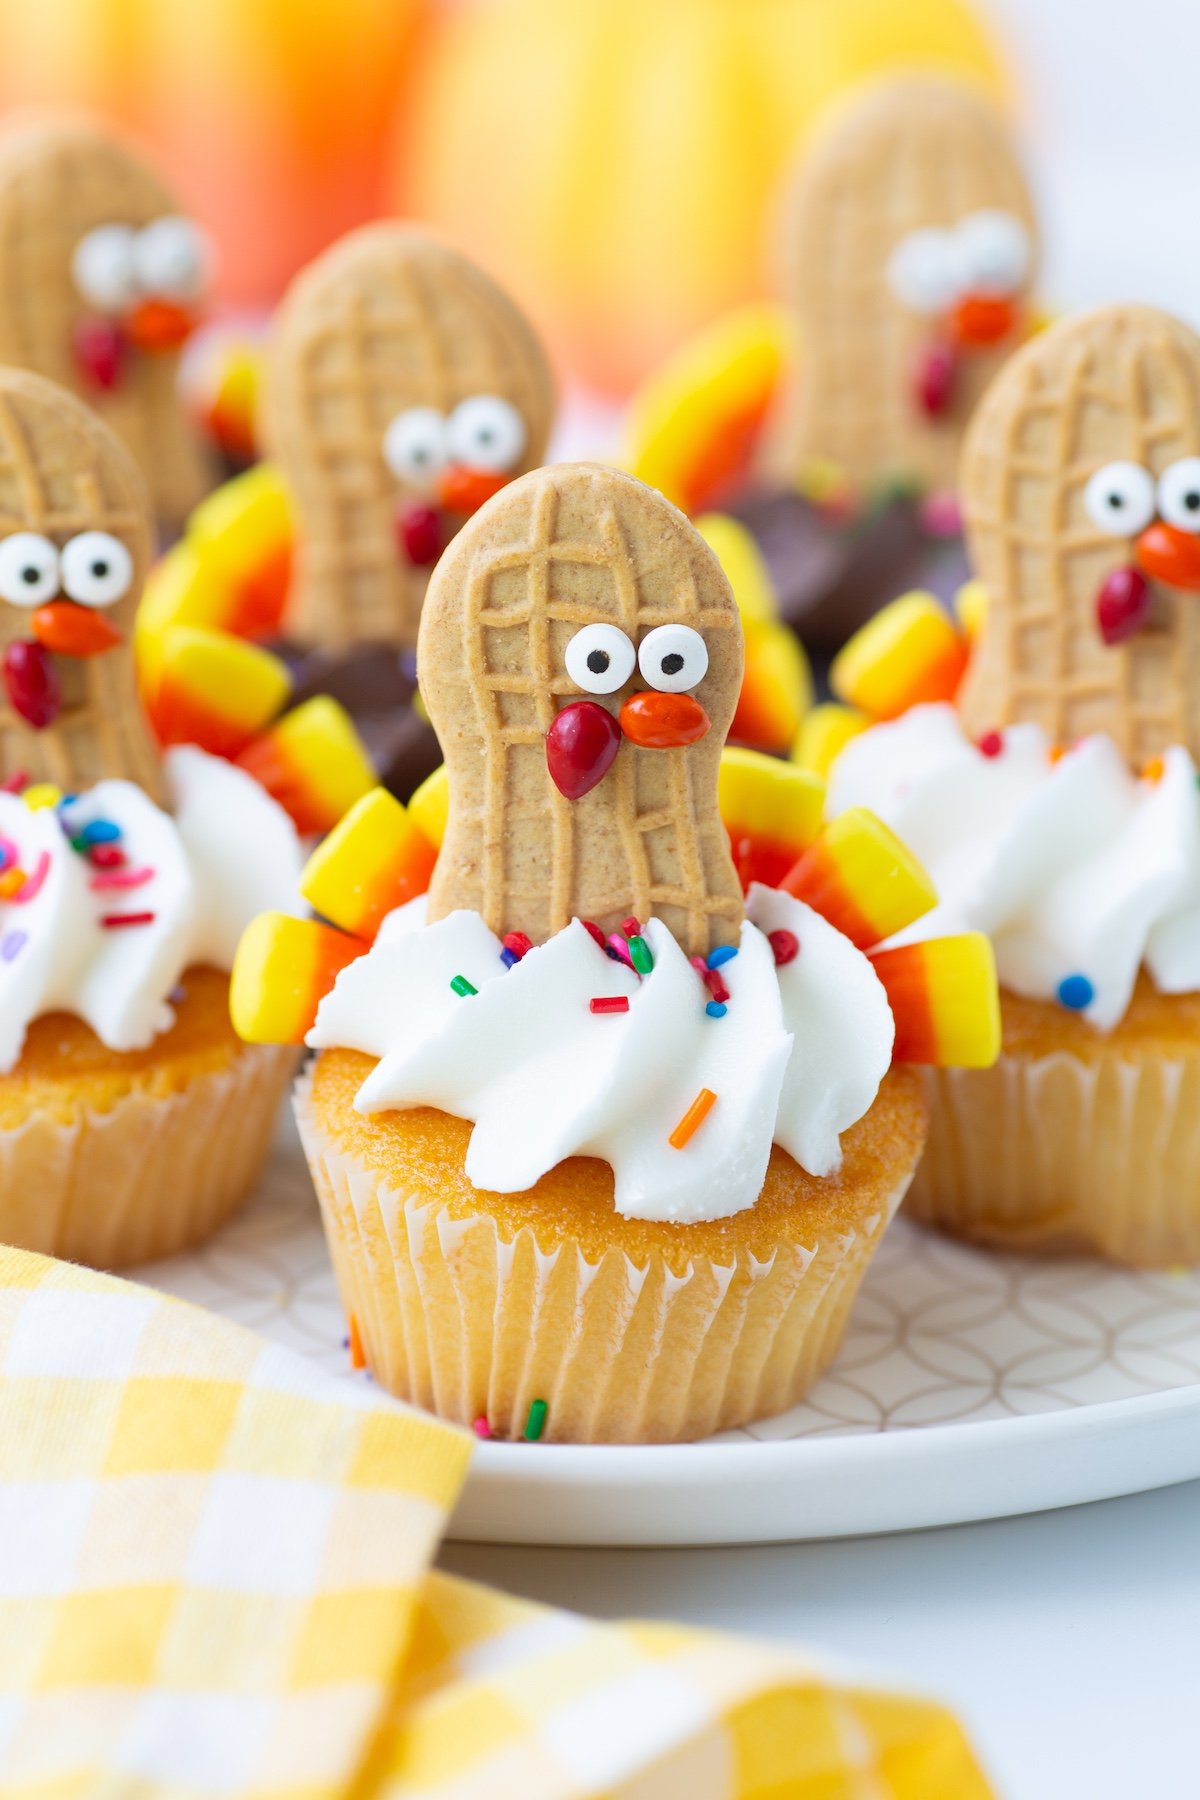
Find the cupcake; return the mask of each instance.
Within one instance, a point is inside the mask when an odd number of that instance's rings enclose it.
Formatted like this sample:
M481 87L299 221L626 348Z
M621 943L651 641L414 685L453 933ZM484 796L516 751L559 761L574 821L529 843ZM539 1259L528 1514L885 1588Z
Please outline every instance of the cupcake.
M0 1239L23 1247L110 1267L172 1253L207 1237L246 1197L261 1167L294 1052L242 1045L229 1023L227 971L241 930L263 904L289 905L300 868L299 842L290 821L245 772L193 749L177 749L161 764L138 705L130 631L149 548L149 520L138 472L108 429L75 398L38 376L0 369L0 972Z
M234 1015L249 1034L294 999L298 967L344 962L307 1038L319 1052L296 1105L352 1335L373 1372L392 1392L506 1438L531 1430L562 1441L678 1441L763 1417L794 1404L830 1360L869 1258L910 1181L926 1132L919 1078L894 1062L935 1022L985 1059L991 955L979 936L873 959L869 946L934 901L924 875L878 823L859 816L807 850L774 889L757 883L744 895L718 808L718 770L743 671L739 614L717 560L682 515L631 476L581 464L527 474L478 512L437 565L419 638L424 695L447 757L448 817L429 892L388 916L373 943L330 952L327 928L257 921L238 952ZM304 889L327 916L360 925L366 879L332 882L328 853ZM945 1019L930 981L951 964L970 1005ZM339 835L380 840L392 828L378 806ZM785 766L760 757L765 780L785 780Z
M983 401L966 443L962 485L972 552L987 596L986 618L955 705L920 707L851 741L834 767L830 808L872 806L931 869L941 905L910 931L980 928L992 937L1002 986L1004 1049L993 1070L932 1074L930 1144L907 1204L915 1216L976 1241L1028 1251L1093 1251L1132 1266L1161 1267L1200 1260L1200 808L1195 758L1200 739L1197 667L1200 578L1200 339L1180 322L1147 307L1118 305L1059 323L1015 356Z

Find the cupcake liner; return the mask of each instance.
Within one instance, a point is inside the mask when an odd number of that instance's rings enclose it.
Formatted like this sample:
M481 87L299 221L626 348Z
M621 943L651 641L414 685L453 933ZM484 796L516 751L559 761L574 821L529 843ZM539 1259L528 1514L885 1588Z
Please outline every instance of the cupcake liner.
M1200 1261L1200 1056L1131 1055L1128 1048L1100 1049L1086 1061L1063 1051L1036 1058L1005 1055L988 1071L933 1070L927 1076L931 1115L928 1145L905 1204L908 1215L957 1235L1007 1249L1056 1253L1097 1253L1132 1266L1166 1267Z
M459 1219L426 1196L397 1193L357 1159L339 1150L313 1119L306 1077L297 1084L294 1110L319 1197L342 1302L355 1323L368 1366L383 1386L396 1395L465 1425L485 1416L496 1437L521 1437L533 1400L547 1401L546 1440L574 1442L664 1442L689 1440L783 1411L801 1399L834 1356L866 1264L909 1183L907 1175L884 1207L853 1232L834 1235L809 1250L787 1243L766 1261L740 1255L728 1266L694 1263L678 1275L658 1256L640 1266L615 1247L591 1262L574 1245L544 1251L527 1227L508 1238L486 1212Z
M19 1127L0 1131L0 1242L109 1270L171 1255L204 1241L239 1208L254 1186L270 1147L278 1106L295 1066L296 1052L291 1047L255 1046L242 1048L229 1066L193 1077L183 1089L166 1094L134 1090L105 1112L84 1111L69 1124L37 1112Z

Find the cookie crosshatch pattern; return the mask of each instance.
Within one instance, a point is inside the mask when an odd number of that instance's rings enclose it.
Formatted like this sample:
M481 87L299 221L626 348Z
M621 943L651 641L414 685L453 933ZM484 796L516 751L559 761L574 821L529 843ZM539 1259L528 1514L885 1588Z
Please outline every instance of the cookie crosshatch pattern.
M577 916L615 924L625 915L660 918L691 954L734 940L743 915L742 895L717 807L717 767L741 682L742 650L737 608L719 567L673 508L625 475L580 464L528 477L454 543L431 590L420 646L423 690L445 750L453 799L447 837L431 890L431 917L465 906L479 912L498 935L516 928L543 942ZM651 628L668 623L686 624L703 636L710 662L694 693L711 724L699 742L664 750L622 742L608 775L580 800L558 793L546 770L546 738L562 701L582 697L566 668L566 648L577 630L596 621L617 624L635 645Z

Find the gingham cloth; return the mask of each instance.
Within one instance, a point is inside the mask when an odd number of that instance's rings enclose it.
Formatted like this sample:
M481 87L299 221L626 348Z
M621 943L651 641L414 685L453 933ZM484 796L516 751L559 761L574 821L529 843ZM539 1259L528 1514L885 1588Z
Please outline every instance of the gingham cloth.
M661 1625L601 1626L442 1577L429 1568L471 1455L469 1437L322 1372L240 1328L145 1289L21 1252L0 1249L0 1791L6 1800L212 1800L383 1800L836 1800L986 1800L989 1790L954 1719L937 1705L837 1678L818 1663L738 1640Z

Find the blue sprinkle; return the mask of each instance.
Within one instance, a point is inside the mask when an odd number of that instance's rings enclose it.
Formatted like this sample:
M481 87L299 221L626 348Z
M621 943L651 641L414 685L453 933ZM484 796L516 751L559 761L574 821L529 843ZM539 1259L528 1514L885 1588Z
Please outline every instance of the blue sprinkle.
M719 968L737 956L739 947L730 945L719 946L708 954L706 965L710 970Z
M1087 1008L1095 998L1095 989L1089 978L1085 975L1076 973L1066 977L1058 984L1057 995L1060 1002L1064 1007L1072 1010L1081 1011Z
M122 830L115 822L104 819L96 819L85 825L79 835L82 842L87 845L116 842L122 837Z
M706 1006L706 1012L709 1017L716 1018L720 1018L725 1016L728 1009L726 1004L715 1000L710 1000Z
M10 863L14 861L14 852L8 848L4 843L0 842L0 872L6 869Z
M26 932L15 930L5 935L0 942L0 960L7 962L13 961L28 940Z
M500 953L500 959L507 969L511 969L520 959L515 951L508 948L503 948Z

